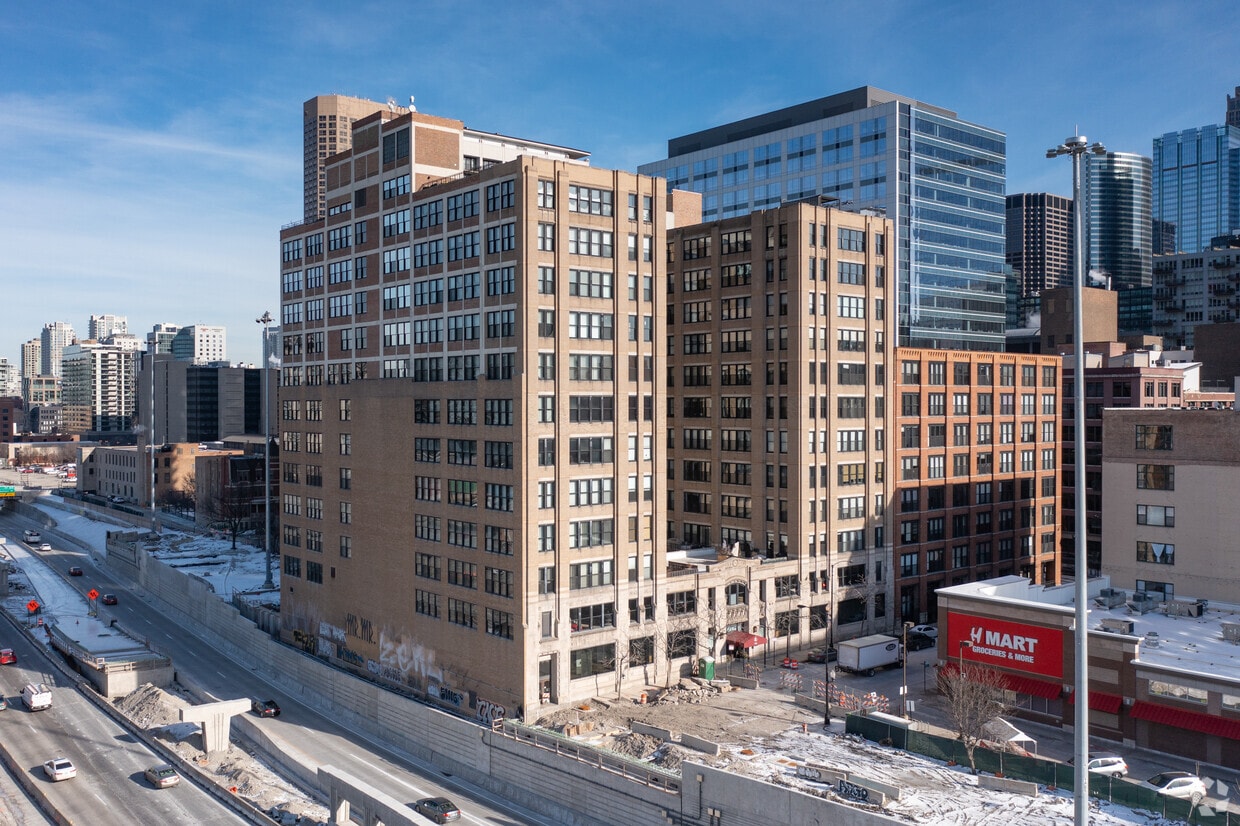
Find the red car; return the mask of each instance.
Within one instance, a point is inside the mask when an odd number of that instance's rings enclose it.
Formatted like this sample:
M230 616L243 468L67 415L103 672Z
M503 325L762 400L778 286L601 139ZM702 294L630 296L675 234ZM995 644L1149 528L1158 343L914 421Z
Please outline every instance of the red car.
M0 649L0 664L15 664L17 661L17 657L12 649L4 648L6 649Z
M104 594L101 599L102 604L107 605L117 605L118 601L116 596L112 594Z

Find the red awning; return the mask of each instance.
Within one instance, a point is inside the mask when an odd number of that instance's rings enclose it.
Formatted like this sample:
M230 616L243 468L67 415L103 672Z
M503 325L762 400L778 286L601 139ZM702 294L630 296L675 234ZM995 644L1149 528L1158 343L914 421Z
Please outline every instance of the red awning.
M1058 698L1061 694L1062 690L1061 684L1046 682L1022 675L1009 672L996 671L1002 680L1006 688L1017 693L1052 699ZM956 673L959 669L955 662L948 662L940 666L940 673L947 675Z
M766 643L767 639L761 636L747 632L741 631L730 631L726 637L726 642L740 648L749 648Z
M1111 714L1117 714L1122 704L1123 698L1120 696L1091 690L1089 694L1089 709ZM1066 694L1067 703L1074 704L1075 700L1075 693Z
M1019 693L1050 699L1058 698L1063 690L1060 683L1049 683L1026 676L1004 672L1000 672L1009 690Z
M1240 719L1216 716L1138 700L1132 707L1131 714L1133 718L1207 734L1212 734L1240 741Z

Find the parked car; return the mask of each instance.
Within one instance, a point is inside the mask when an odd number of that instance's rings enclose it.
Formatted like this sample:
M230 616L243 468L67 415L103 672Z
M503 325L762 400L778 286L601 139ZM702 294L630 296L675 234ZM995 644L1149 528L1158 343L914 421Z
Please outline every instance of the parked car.
M435 797L418 800L415 805L415 810L435 822L440 824L458 820L462 817L458 807L445 797Z
M76 777L77 772L75 767L70 760L64 757L58 757L47 761L43 765L43 770L46 776L54 782L62 781Z
M1203 781L1198 777L1189 773L1180 771L1168 771L1155 775L1143 783L1144 787L1152 789L1165 796L1189 800L1194 804L1200 802L1206 795L1206 788Z
M178 784L181 780L180 776L174 768L167 764L161 764L152 766L145 770L145 778L156 788L160 789L169 788Z
M17 661L17 656L13 650L8 648L0 649L0 664L15 664Z
M837 660L837 652L835 648L831 647L824 648L820 647L809 650L805 658L805 662L820 664L834 662Z
M278 717L281 712L280 706L275 701L270 699L266 700L252 699L252 711L260 717Z
M118 605L118 600L116 596L112 594L104 594L101 599L102 605Z
M930 637L933 640L937 641L937 636L938 632L936 626L931 624L921 624L911 627L909 630L910 635L914 633L923 634Z
M75 577L79 576L83 576L83 569L78 566L71 566L68 570L69 576Z
M1125 777L1128 772L1128 766L1123 757L1111 754L1089 754L1087 772L1115 777ZM1073 758L1069 763L1075 763Z
M914 632L910 630L907 636L907 649L911 651L916 651L935 647L937 644L936 639L924 633Z

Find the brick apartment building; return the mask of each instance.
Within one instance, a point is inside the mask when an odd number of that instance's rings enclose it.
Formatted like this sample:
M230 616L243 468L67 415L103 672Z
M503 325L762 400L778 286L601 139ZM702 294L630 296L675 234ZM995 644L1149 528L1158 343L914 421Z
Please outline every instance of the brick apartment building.
M1041 584L1058 584L1060 381L1061 358L1054 356L980 353L897 348L895 355L896 434L893 499L895 576L900 620L932 623L938 615L935 590L945 586L1015 574Z

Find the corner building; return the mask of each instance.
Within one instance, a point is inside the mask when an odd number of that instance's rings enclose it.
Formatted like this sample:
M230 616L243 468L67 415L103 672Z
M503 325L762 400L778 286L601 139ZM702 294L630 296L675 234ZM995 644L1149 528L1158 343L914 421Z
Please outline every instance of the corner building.
M665 559L665 375L659 348L665 334L654 287L663 283L667 196L660 180L586 166L579 151L464 130L460 122L421 114L379 112L355 123L351 150L328 159L326 217L281 232L283 362L280 388L282 637L333 663L484 719L589 697L627 680L642 681L665 654L649 643L666 610L658 606L635 630L617 620L617 607L639 599L661 607ZM469 154L497 161L469 165Z

